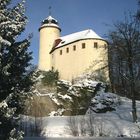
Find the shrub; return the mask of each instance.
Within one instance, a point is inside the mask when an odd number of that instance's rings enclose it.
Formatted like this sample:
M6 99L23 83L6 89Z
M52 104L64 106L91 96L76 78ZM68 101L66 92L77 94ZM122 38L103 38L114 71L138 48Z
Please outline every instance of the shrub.
M57 82L59 78L59 74L58 71L50 70L46 72L44 72L42 80L42 84L44 85L51 86L51 87L56 85L56 81Z

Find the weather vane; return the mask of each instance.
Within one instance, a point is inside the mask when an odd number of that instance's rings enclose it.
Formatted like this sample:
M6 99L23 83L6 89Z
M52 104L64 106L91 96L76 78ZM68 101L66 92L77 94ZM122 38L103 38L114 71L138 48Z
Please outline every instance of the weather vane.
M51 11L52 7L50 5L49 7L49 15L51 15Z

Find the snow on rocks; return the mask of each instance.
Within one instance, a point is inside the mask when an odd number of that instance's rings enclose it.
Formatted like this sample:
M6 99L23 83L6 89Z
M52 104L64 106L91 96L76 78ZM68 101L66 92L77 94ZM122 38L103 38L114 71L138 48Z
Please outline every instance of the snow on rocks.
M87 79L85 79L80 81L79 81L74 84L73 86L78 87L94 87L92 88L96 87L96 86L99 82Z
M53 105L54 103L56 107L54 109L56 110L51 110L53 112L49 112L48 116L49 115L53 116L52 115L56 116L57 114L58 116L61 115L59 114L64 115L72 113L74 108L81 110L85 110L84 113L86 110L88 105L88 103L90 100L89 98L95 94L95 89L97 85L100 83L87 78L81 80L81 79L76 81L73 83L69 81L61 80L57 81L57 87L51 87L53 88L47 87L42 87L37 90L41 93L37 95L42 98L40 98L41 100L44 98L49 98L49 101L51 101ZM83 100L86 96L87 97L89 101L87 102L86 100L85 103L82 105L74 105L77 100L84 102ZM63 109L62 113L61 111L61 114L59 108ZM86 108L84 105L84 104L87 104ZM51 109L49 107L48 110L50 110Z
M63 109L59 109L55 111L50 112L48 116L52 117L55 116L62 116L64 111L66 110L62 108Z
M62 95L59 93L58 92L58 96L64 100L68 99L68 100L72 101L72 97L70 97L70 96L66 94L67 95Z
M89 79L83 79L78 82L78 81L73 84L71 82L63 81L59 81L58 88L58 92L57 94L53 93L47 93L43 95L45 96L49 96L57 105L57 102L60 104L56 110L52 111L49 113L49 117L43 117L41 118L42 122L41 125L42 123L41 129L42 127L41 135L44 137L80 137L86 136L89 137L91 136L96 137L129 137L133 138L136 137L140 137L140 123L133 123L132 120L131 106L132 106L131 100L127 98L118 96L118 95L109 92L105 92L105 85L102 83L97 82ZM93 93L97 87L97 85L99 85L98 90L96 94L92 99L88 110L86 114L85 115L63 116L68 106L66 105L73 101L73 96L77 97L78 94L79 96L82 88L82 91L85 87L88 92L92 90ZM140 101L137 101L138 115L138 121L140 121ZM28 120L28 124L29 123L34 121ZM82 107L84 106L80 106L78 107Z

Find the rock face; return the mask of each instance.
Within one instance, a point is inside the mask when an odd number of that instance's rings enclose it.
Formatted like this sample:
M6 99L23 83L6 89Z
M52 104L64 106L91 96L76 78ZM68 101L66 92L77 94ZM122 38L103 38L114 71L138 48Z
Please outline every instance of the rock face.
M86 113L89 108L96 113L101 113L115 110L115 106L117 105L118 101L118 99L116 95L109 93L105 93L107 88L106 88L105 84L86 78L84 78L79 80L75 80L73 83L68 81L60 80L57 82L56 86L45 86L41 85L41 84L37 86L38 94L39 95L35 95L30 103L30 115L42 117L40 116L52 116L71 115L81 115L86 114Z
M73 83L72 83L68 81L61 80L57 82L56 86L50 87L41 85L41 84L37 86L38 94L33 97L32 101L29 102L30 106L31 106L30 109L29 114L35 116L49 116L68 115L76 115L85 114L88 109L89 106L92 98L95 96L99 83L99 82L94 81L87 79L81 79L83 80L76 81Z

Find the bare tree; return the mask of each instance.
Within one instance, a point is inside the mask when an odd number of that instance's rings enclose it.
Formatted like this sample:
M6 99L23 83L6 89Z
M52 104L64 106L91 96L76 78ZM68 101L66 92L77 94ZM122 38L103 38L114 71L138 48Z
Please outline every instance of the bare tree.
M115 23L114 26L114 30L109 33L109 35L111 46L109 49L110 49L110 69L111 79L115 80L113 81L112 81L115 90L118 91L117 87L120 86L123 93L127 93L130 99L131 97L132 101L132 108L133 122L136 122L137 120L136 105L136 99L139 98L140 100L138 89L136 88L139 83L140 79L140 26L139 22L136 17L129 15L131 16L126 16L124 21ZM115 85L116 83L117 85L117 86Z
M79 132L78 127L77 117L75 116L70 116L68 119L68 125L70 132L73 136L79 136Z
M95 123L94 116L90 113L88 117L87 124L89 132L89 136L95 136Z
M140 0L138 0L138 6L139 6L136 14L136 18L140 21Z
M86 116L81 116L79 122L79 127L80 135L82 136L86 136L87 131L86 126L86 122L87 124L85 117Z

